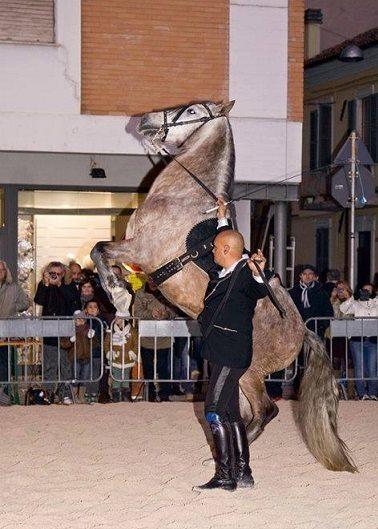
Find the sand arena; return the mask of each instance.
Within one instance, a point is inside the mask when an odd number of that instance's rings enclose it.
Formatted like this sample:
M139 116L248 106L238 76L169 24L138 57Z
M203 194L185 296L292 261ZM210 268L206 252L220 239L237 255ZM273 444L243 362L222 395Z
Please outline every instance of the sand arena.
M251 448L251 463L256 483L254 490L218 491L195 493L190 488L207 480L212 474L212 467L202 465L211 453L196 415L200 412L200 404L176 403L126 403L88 406L84 405L40 407L36 406L0 408L1 422L0 460L2 480L0 496L0 529L24 528L29 529L148 529L152 528L187 529L298 529L376 529L378 517L378 439L377 402L341 402L339 423L341 436L347 443L359 468L359 474L335 473L326 470L312 458L300 438L295 426L290 402L279 401L280 413Z

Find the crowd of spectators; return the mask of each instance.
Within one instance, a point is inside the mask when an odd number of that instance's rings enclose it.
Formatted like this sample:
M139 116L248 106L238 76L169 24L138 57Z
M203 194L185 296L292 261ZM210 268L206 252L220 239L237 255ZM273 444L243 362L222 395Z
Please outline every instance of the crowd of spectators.
M132 372L138 358L138 345L137 328L133 319L118 318L115 309L101 285L97 274L73 261L67 266L57 261L47 265L38 284L34 300L40 316L75 316L75 331L72 336L60 338L53 336L43 338L42 377L51 402L70 404L75 401L80 403L129 401L135 398L141 398L141 394L133 395L129 380L139 376ZM332 353L334 368L340 370L340 378L346 378L349 369L353 369L351 377L356 379L354 389L356 399L378 400L377 365L377 336L362 336L346 338L331 338L329 330L329 318L378 317L377 285L363 284L354 293L337 270L330 270L323 285L319 281L319 276L314 266L307 264L301 267L297 283L288 291L304 322L312 318L322 318L307 325L325 341ZM138 373L140 378L148 379L148 400L156 402L171 400L193 400L196 389L194 382L183 382L188 378L201 378L203 363L200 357L200 339L176 338L171 359L171 337L141 337ZM133 296L132 313L136 319L166 320L185 316L163 298L152 282L145 280L142 274L128 271L117 264L112 269ZM0 318L13 317L29 307L30 301L20 286L14 282L5 261L0 261ZM0 404L10 400L1 382L10 379L9 346L1 344L0 349ZM282 384L282 397L295 398L304 360L300 354L298 375L295 379ZM182 383L161 382L157 384L151 381L155 378L163 380L182 379ZM342 382L343 395L347 395L347 383ZM56 384L57 380L74 382ZM79 380L91 381L80 385Z

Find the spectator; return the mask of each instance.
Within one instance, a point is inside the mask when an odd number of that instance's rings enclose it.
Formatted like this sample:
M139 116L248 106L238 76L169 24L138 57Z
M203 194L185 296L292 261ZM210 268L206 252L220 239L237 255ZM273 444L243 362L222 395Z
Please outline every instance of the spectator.
M340 305L349 298L352 294L349 284L345 281L337 281L334 285L332 292L331 290L330 300L333 310L335 318L343 318L346 316L340 310Z
M341 277L340 271L336 269L329 269L327 272L326 277L326 281L323 286L323 289L327 294L330 299L332 292L336 285L336 283L340 281Z
M171 319L177 315L174 309L167 304L155 285L150 280L142 289L138 290L135 296L134 309L134 316L141 319L147 319L164 320ZM169 371L168 366L171 343L170 337L158 337L156 340L157 375L159 379L169 379ZM155 339L152 337L141 337L141 353L144 375L147 380L154 380L154 357ZM154 382L148 383L149 397L149 401L168 401L171 393L171 384L166 382L159 383L159 391L157 395Z
M84 278L83 274L82 269L79 263L78 263L74 261L70 262L68 267L70 272L72 282L73 282L77 289L79 289L80 284L83 280Z
M13 281L11 273L5 261L0 260L0 318L4 318L15 317L20 312L27 310L29 306L29 301L28 297L21 287ZM8 350L11 350L6 346L0 346L0 383L9 380L9 371ZM11 404L8 395L8 388L0 385L0 401L4 404Z
M112 379L112 398L113 402L127 401L131 401L130 382L131 374L131 370L137 359L138 341L136 329L132 326L130 322L121 318L116 318L113 327L112 332L111 349L108 350L107 357L111 365Z
M104 350L109 340L106 332L107 326L100 312L99 302L95 299L93 299L86 302L84 309L86 315L92 318L87 320L91 328L93 328L97 340L92 343L92 378L94 381L87 384L86 387L86 399L92 403L98 400L100 385L102 379L95 381L100 377L101 371L101 364L103 360L101 344L103 344ZM108 378L108 373L105 369L105 365L104 364L103 376ZM109 390L107 379L106 381L105 392Z
M75 311L80 309L80 300L77 289L72 283L68 284L64 283L65 268L62 263L55 261L49 263L44 272L42 280L39 282L36 294L34 298L35 303L42 306L42 316L71 316ZM59 338L53 337L45 337L43 341L43 376L45 380L54 380L58 379L71 380L71 364L68 358L66 350L60 348ZM67 405L72 404L70 388L65 384L59 384L57 390L57 395L62 402ZM53 384L48 384L51 393L54 393ZM57 363L60 355L60 364Z
M309 264L302 265L302 270L299 276L299 283L288 291L293 300L304 322L311 318L324 317L333 317L333 310L328 295L322 289L317 280L318 276L315 267ZM323 338L325 330L329 324L328 320L321 320L316 323L313 320L308 326L312 331L316 330L319 335Z
M109 326L112 321L116 311L115 307L111 304L105 292L101 287L97 286L95 282L91 280L85 280L80 284L79 289L80 298L81 304L83 310L87 302L96 299L99 305L99 309L102 316Z
M327 348L329 351L331 356L332 366L336 371L339 371L341 379L346 377L349 363L346 344L347 337L333 337L332 339L328 328L325 333ZM345 318L346 316L340 310L340 306L352 293L348 283L345 281L337 281L331 293L330 301L332 306L335 318ZM347 381L343 380L340 384L340 398L348 399L348 388Z
M350 349L352 353L358 398L364 400L378 400L377 363L377 340L376 336L366 337L352 337L350 340ZM378 301L372 284L364 284L355 297L349 294L347 298L340 306L340 310L343 314L352 315L357 318L364 318L371 317L378 318ZM362 377L370 379L365 382Z
M91 376L91 358L93 350L97 345L98 348L97 338L93 328L86 319L87 313L80 311L76 311L75 328L75 334L69 338L61 338L61 347L66 350L69 361L71 362L72 374L73 379L79 381L88 381ZM86 388L84 384L79 382L75 382L73 387L77 388L76 396L79 403L84 403Z
M299 281L293 288L288 291L294 302L304 322L311 318L324 317L333 317L333 310L328 296L322 289L318 281L318 275L314 266L310 264L306 264L301 267L301 272L299 275ZM285 370L285 379L290 379L284 381L282 387L282 395L284 399L292 399L296 398L296 393L301 377L301 371L303 371L303 352L302 350L298 358L299 371L293 379L294 371L294 363ZM311 321L308 326L312 331L316 331L323 339L326 328L329 326L329 320L320 320L318 321Z

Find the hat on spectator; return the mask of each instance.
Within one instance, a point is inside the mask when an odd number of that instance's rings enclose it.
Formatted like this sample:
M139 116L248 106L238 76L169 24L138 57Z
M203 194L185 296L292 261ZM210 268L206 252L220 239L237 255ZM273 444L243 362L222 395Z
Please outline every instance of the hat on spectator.
M310 270L316 274L318 274L316 267L310 264L305 264L301 266L301 270L300 273L303 273L305 269L306 270Z

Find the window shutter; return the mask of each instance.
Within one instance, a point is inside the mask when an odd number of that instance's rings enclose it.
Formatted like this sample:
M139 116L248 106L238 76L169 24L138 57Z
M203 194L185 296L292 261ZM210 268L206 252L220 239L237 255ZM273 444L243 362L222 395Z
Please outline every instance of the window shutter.
M356 100L350 100L352 101L348 101L348 131L350 132L354 130L356 130Z
M374 161L374 162L378 162L378 93L373 95L362 99L363 107L362 116L363 114L362 133L362 137L364 142Z
M54 43L54 0L15 0L11 1L5 0L0 0L0 41L36 43Z
M331 162L331 153L332 147L331 143L332 135L332 109L331 105L321 105L319 111L320 109L319 122L319 166L321 167L327 165Z
M318 143L318 112L319 111L315 110L310 113L310 170L316 169L318 165L317 161Z

